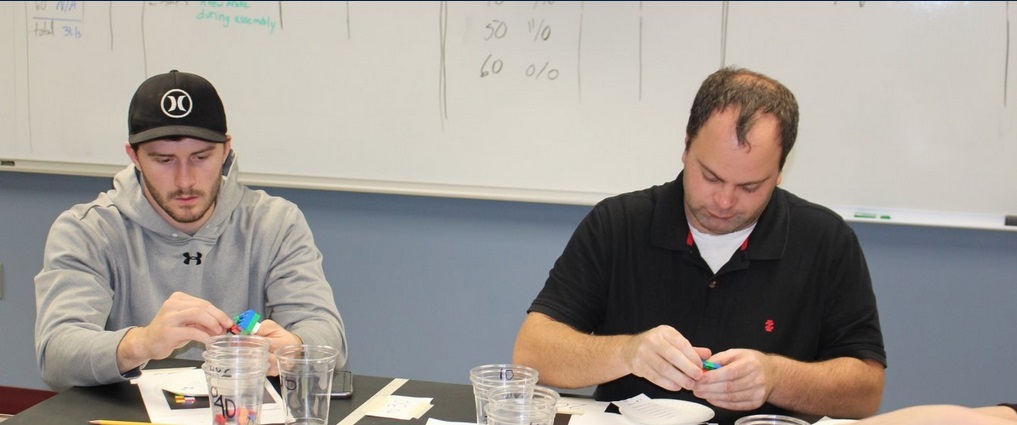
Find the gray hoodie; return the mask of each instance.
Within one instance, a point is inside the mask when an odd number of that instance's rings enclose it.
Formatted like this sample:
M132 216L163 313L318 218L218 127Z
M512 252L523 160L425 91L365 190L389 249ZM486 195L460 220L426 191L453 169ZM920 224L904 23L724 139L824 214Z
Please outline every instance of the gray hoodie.
M252 309L300 337L306 344L326 344L340 349L339 365L344 364L347 352L344 326L322 268L322 255L315 245L307 221L294 203L248 188L237 181L236 154L232 151L224 166L221 188L212 216L194 236L178 231L160 217L143 195L141 174L132 164L114 176L114 188L86 204L79 204L61 214L52 226L46 244L42 271L35 278L37 315L35 331L36 354L43 380L54 388L97 385L126 380L140 373L140 369L120 374L115 357L118 344L130 327L148 325L163 303L176 290L204 299L231 316ZM193 342L175 351L172 357L199 359L204 346Z

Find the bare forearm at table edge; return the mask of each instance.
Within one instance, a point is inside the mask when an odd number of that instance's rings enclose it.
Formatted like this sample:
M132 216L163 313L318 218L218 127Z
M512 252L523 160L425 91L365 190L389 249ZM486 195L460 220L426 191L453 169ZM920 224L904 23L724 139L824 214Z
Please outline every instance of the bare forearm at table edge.
M811 363L797 361L781 356L769 354L774 371L774 385L767 401L777 406L793 411L842 418L863 418L876 413L881 402L884 386L884 367L877 362L846 357Z
M536 368L540 373L541 384L564 388L580 388L599 384L613 380L631 373L628 365L621 356L621 348L630 336L625 335L613 336L597 336L583 333L540 313L530 313L525 319L517 337L513 354L513 362Z

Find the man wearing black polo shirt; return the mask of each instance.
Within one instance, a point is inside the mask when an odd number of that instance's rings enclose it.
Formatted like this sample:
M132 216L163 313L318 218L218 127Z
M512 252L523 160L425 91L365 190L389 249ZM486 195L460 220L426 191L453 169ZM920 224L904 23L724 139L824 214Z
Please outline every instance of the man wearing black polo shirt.
M651 398L678 398L711 405L717 416L710 422L728 423L755 412L848 418L869 416L878 410L884 385L885 353L868 268L855 234L836 213L780 189L781 170L797 134L798 106L791 92L777 81L747 70L725 68L706 78L692 106L682 158L685 168L674 182L600 201L580 224L530 308L515 344L514 361L537 368L543 384L567 389L597 385L595 398L614 402L644 393ZM722 367L704 371L704 360Z

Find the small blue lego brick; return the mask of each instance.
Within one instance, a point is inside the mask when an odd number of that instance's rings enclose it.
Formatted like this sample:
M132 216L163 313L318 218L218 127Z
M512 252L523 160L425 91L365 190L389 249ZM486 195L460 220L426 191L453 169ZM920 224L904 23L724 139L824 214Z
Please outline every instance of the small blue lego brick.
M259 329L260 325L259 321L261 317L258 313L253 310L248 310L233 318L235 324L228 332L239 335L249 335L255 333Z

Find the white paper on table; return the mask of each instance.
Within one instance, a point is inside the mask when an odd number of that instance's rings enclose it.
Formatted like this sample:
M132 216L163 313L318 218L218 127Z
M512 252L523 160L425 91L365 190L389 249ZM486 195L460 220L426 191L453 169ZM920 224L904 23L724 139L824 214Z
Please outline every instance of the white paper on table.
M672 416L673 411L654 403L649 397L644 394L640 394L631 398L613 402L621 408L631 409L631 411L656 419L667 419Z
M622 416L633 423L652 424L685 424L700 423L714 416L714 411L707 406L692 402L673 399L652 400L643 393L628 399L612 402L618 406ZM705 422L709 425L715 425L711 422Z
M390 395L377 401L375 406L371 406L363 413L368 416L382 417L403 420L407 420L419 418L430 409L434 405L431 404L432 398L409 397L394 395Z
M155 423L176 424L212 424L212 410L208 407L182 408L173 409L163 391L164 387L168 386L172 387L187 383L194 386L199 382L205 382L204 370L198 368L189 367L185 368L174 368L142 370L142 376L131 381L138 386L151 422ZM267 398L263 402L261 413L261 424L282 424L286 419L281 397L267 379L264 382Z
M581 415L587 412L605 412L610 404L609 402L597 401L589 398L567 397L561 397L556 406L559 414Z
M460 422L448 421L432 418L428 418L425 425L477 425L477 422Z
M584 414L571 416L568 425L637 425L639 424L619 414L593 411L586 411Z

